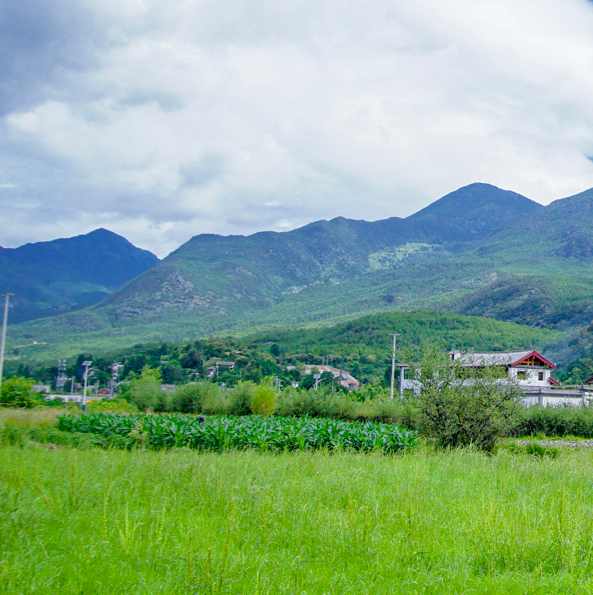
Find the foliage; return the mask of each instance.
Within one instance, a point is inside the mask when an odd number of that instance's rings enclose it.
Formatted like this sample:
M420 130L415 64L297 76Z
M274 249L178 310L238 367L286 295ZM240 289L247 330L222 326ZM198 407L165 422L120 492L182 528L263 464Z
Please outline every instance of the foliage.
M558 333L544 329L537 329L489 319L427 311L381 314L366 317L330 328L261 333L242 338L218 337L173 343L139 343L127 348L100 354L83 353L70 363L66 374L81 378L82 368L80 364L86 359L91 360L98 378L103 382L109 378L113 361L124 363L119 380L128 380L141 373L145 366L160 370L164 383L181 385L187 382L211 380L231 388L242 380L261 383L266 376L279 377L283 386L289 386L296 381L306 390L314 384L312 376L301 376L305 364L320 365L323 360L338 369L342 367L365 385L372 384L372 388L363 388L359 399L363 400L389 386L391 366L391 348L389 333L396 329L401 335L397 344L408 348L425 340L443 340L449 348L480 350L499 350L519 348L539 347L557 339ZM27 373L38 380L48 383L55 379L56 370L53 360L50 365L36 368L30 366ZM234 371L220 370L218 376L208 379L208 365L217 360L236 362ZM320 385L340 390L326 372Z
M28 379L21 377L14 377L3 380L2 384L0 398L0 403L14 407L31 408L44 403L39 394L33 388L34 380Z
M508 436L517 424L520 411L520 388L508 379L500 379L498 375L485 368L462 368L458 361L452 362L440 345L426 342L419 351L406 353L410 366L410 377L421 386L419 394L414 398L419 414L418 420L420 431L436 438L439 447L450 448L470 445L491 452L501 437Z
M176 415L125 415L91 414L59 417L57 424L58 430L96 434L106 436L137 437L142 444L152 448L188 447L194 449L219 451L229 449L246 449L267 450L276 452L299 450L304 451L324 449L330 450L377 451L387 454L414 448L417 436L416 432L401 430L394 426L372 423L361 424L324 419L288 418L267 418L259 416L241 417L218 416L207 419Z
M116 398L114 399L102 399L92 400L87 403L87 410L92 413L104 412L121 413L132 413L137 411L137 409L134 405L122 398Z
M268 381L257 386L251 395L249 405L252 413L259 415L268 416L272 414L274 410L276 398L276 392L269 383L269 378Z
M123 396L136 407L143 411L150 409L157 411L162 411L167 409L167 396L161 387L162 378L160 372L145 365L139 376L134 375L129 381Z
M519 423L513 434L517 436L577 436L583 438L593 438L593 407L573 407L569 406L547 407L533 406L522 411Z

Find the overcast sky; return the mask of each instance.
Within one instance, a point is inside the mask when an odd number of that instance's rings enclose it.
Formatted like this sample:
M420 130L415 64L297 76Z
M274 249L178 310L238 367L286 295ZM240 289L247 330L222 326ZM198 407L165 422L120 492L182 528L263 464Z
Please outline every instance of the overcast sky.
M0 0L0 245L9 247L108 228L162 257L198 232L247 234L262 230L288 230L318 219L340 216L368 220L409 215L450 191L476 181L488 182L544 203L593 187L593 104L593 2L573 0L249 0Z

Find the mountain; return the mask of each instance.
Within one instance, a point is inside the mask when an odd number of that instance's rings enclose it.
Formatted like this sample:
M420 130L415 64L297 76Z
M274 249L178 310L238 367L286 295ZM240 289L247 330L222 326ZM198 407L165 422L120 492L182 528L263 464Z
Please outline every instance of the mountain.
M472 184L449 194L410 217L371 222L337 218L330 221L319 221L289 232L262 232L247 237L204 234L193 238L167 257L95 306L54 318L22 325L12 331L13 343L20 357L39 352L82 349L94 345L100 348L146 341L163 341L226 333L248 334L258 330L316 325L326 326L368 314L393 310L408 310L429 307L442 310L461 307L455 300L492 282L498 275L491 259L469 253L506 225L536 214L544 207L520 195L485 184Z
M135 247L123 237L104 229L98 229L90 233L70 238L27 244L15 249L0 248L0 289L2 293L9 292L15 294L11 301L10 322L15 323L78 309L99 302L115 290L153 266L159 260L152 253Z
M402 268L421 261L445 258L486 237L505 222L539 210L542 206L520 195L485 184L472 184L446 196L408 218L394 218L373 222L349 220L341 217L327 221L319 221L290 232L263 232L248 236L219 236L206 234L194 237L144 275L107 299L102 306L116 317L146 317L186 311L225 316L233 312L265 309L293 294L320 283L334 285L375 272Z

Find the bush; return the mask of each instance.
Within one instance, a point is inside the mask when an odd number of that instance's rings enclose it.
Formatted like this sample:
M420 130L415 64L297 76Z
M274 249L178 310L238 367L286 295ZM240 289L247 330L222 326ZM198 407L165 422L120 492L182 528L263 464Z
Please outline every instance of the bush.
M174 392L171 398L170 410L183 413L210 413L215 412L220 408L224 409L224 405L220 400L220 390L216 385L208 382L197 384L190 384L179 386Z
M511 434L518 422L521 409L520 400L521 394L517 385L505 379L502 380L489 370L477 368L473 369L463 368L457 363L449 360L446 353L438 344L424 344L420 352L405 354L407 360L419 362L410 366L412 377L421 383L421 394L414 399L417 405L419 430L435 438L439 447L452 448L471 445L487 451L492 451L500 439Z
M517 436L533 436L537 435L548 436L578 436L584 438L593 438L593 409L589 407L575 407L571 406L549 407L533 406L524 410L521 414L519 423L514 433Z
M257 386L256 384L250 381L240 381L230 393L229 400L228 414L240 416L247 415L251 413L250 405L253 394Z
M276 398L275 390L267 383L261 384L252 392L250 399L250 406L251 412L257 415L268 416L272 414L274 410Z
M159 370L153 369L146 365L139 376L134 376L129 382L122 394L129 402L136 406L139 410L144 411L151 409L155 411L167 411L169 407L170 396L161 388L162 379Z
M34 380L21 377L14 377L5 380L2 384L0 396L0 403L7 404L13 407L26 408L31 408L43 404L43 400L37 392L33 390Z

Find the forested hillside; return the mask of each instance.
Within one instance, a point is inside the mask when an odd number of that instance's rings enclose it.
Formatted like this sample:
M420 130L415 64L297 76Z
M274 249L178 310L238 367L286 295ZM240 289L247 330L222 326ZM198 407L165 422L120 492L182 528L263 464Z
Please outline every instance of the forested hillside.
M365 317L327 329L298 330L262 333L242 338L219 337L174 343L141 344L101 354L86 351L69 360L68 374L80 375L82 371L81 362L87 359L93 360L97 370L97 377L102 383L109 379L111 362L116 361L125 364L122 379L131 373L140 373L145 365L160 369L166 383L176 383L207 376L207 363L219 360L236 362L236 369L231 373L222 368L217 380L231 385L241 379L260 381L263 377L273 375L289 380L299 379L300 375L286 370L286 365L317 364L324 362L339 368L343 364L344 368L362 382L383 382L391 364L391 338L388 333L399 332L398 348L414 346L426 340L442 342L443 348L469 350L496 350L534 348L544 349L560 337L560 333L545 329L539 329L483 318L428 311L406 313L391 313ZM35 373L38 379L49 382L56 376L54 364L35 370L17 366L14 361L9 368L12 373Z
M10 292L14 294L9 320L13 323L57 314L81 308L99 302L112 292L152 267L159 260L151 253L134 246L124 238L105 229L98 229L90 233L70 238L27 244L15 249L0 248L0 293Z

